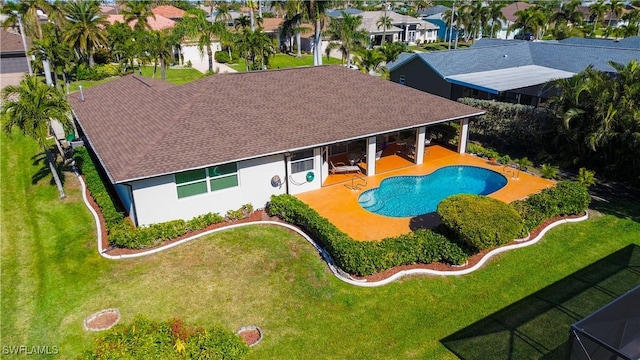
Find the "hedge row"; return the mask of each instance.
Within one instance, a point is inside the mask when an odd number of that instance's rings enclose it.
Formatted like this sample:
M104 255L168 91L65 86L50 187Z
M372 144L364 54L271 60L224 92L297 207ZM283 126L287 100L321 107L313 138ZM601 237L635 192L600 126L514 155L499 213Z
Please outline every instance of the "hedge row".
M585 186L575 181L562 181L557 183L555 187L542 190L540 193L534 194L523 200L519 200L512 203L514 207L520 214L524 221L525 229L530 231L542 224L545 220L560 216L583 214L587 209L590 203L591 199Z
M457 239L463 244L477 250L485 250L508 243L519 237L523 234L523 219L515 209L508 204L492 198L484 196L465 194L449 196L438 205L437 211L442 220L443 224L453 231Z
M131 324L119 324L96 338L94 348L85 352L81 358L86 359L241 359L248 353L249 348L240 337L232 332L217 325L208 328L187 326L179 319L159 322L153 321L138 315Z
M213 224L220 223L227 220L236 220L249 216L253 211L253 207L249 204L243 205L240 209L227 211L226 218L216 213L209 213L199 216L187 221L181 219L147 226L133 228L129 222L124 220L124 212L116 208L117 201L112 193L107 190L104 179L98 171L92 158L85 147L74 149L74 158L85 179L87 186L92 196L100 208L106 223L109 244L113 246L134 249L147 248L168 240L184 235L190 232L203 229Z
M279 217L285 221L302 227L331 255L337 266L348 273L363 276L370 275L396 266L420 263L426 264L439 261L459 265L464 263L467 259L467 254L457 245L449 241L442 235L429 230L420 230L393 238L387 238L380 241L356 241L340 230L310 207L293 196L284 194L272 196L268 209L270 215Z

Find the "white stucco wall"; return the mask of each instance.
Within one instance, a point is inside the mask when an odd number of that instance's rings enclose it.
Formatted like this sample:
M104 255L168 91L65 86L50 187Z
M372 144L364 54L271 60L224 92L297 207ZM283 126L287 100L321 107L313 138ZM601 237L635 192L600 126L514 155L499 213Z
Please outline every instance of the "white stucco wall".
M286 163L288 167L287 171L289 175L289 193L293 195L312 190L320 189L322 186L323 170L323 166L328 168L326 164L323 164L321 152L321 148L315 148L314 151L314 169L293 174L292 175L290 163ZM314 178L312 182L307 181L306 176L310 171L314 173Z
M239 185L235 187L178 199L174 175L169 175L131 182L138 221L138 225L145 225L177 219L188 220L196 216L210 212L225 215L228 210L236 210L245 204L251 203L255 209L263 208L269 200L272 194L283 194L286 190L285 186L275 187L271 186L271 178L276 175L285 180L285 173L284 160L282 154L244 161L238 163L238 179Z

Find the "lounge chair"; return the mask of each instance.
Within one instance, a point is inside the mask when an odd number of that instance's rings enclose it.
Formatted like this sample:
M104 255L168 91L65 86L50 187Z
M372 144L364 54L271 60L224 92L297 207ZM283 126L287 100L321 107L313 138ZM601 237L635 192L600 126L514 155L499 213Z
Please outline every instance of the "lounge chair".
M377 151L375 155L375 159L376 161L381 159L383 151L384 150L381 150Z
M334 164L331 160L330 162L331 168L330 170L332 174L342 174L346 173L355 172L360 173L361 171L360 167L356 165L346 165L345 163L341 162L337 162Z

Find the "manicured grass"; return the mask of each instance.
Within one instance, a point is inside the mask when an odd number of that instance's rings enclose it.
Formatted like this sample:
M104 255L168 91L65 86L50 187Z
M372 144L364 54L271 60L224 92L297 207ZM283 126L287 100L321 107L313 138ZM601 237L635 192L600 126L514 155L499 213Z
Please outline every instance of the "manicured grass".
M193 68L168 68L166 71L166 81L175 84L182 84L194 81L204 77L205 75L199 71ZM75 81L70 84L70 92L78 91L80 84L85 89L108 82L118 78L116 77L110 77L102 80L94 81L82 80L84 81ZM142 66L142 76L153 78L153 66ZM155 79L160 80L161 78L161 72L159 66L156 72ZM140 71L136 71L137 75Z
M233 331L244 325L260 325L265 335L263 341L249 352L249 359L340 358L384 359L392 358L455 359L455 355L442 344L442 340L490 317L517 302L630 244L639 243L640 224L629 217L596 214L587 222L564 225L553 230L539 244L502 255L478 272L460 277L411 277L380 288L360 288L345 284L333 277L310 244L288 231L270 226L251 226L215 234L155 255L131 260L106 260L97 255L93 221L81 202L76 179L68 173L65 184L69 197L64 201L57 200L57 192L46 177L33 186L30 178L41 168L31 160L39 151L33 142L17 134L10 140L2 134L0 168L2 177L1 232L1 344L59 346L62 358L72 358L91 345L92 334L83 330L82 322L85 317L101 309L115 307L122 311L123 321L130 322L137 313L159 321L178 316L190 324L207 325L217 323ZM545 338L540 347L551 352L568 337L568 326L552 314L541 313L537 320L521 325L539 327L534 333ZM626 276L628 281L640 284L640 274L630 271ZM536 358L540 353L519 353L520 358ZM483 351L491 350L493 345L478 344ZM614 293L622 293L627 289L617 288ZM599 299L606 302L615 294ZM608 286L604 281L592 286Z
M298 57L286 54L277 54L270 59L269 69L278 69L298 67L307 66L313 66L313 59L312 55L304 54L299 59ZM229 66L239 72L246 72L246 64L242 61L237 64L229 64ZM340 64L342 60L334 58L328 58L328 60L326 56L323 56L323 64Z

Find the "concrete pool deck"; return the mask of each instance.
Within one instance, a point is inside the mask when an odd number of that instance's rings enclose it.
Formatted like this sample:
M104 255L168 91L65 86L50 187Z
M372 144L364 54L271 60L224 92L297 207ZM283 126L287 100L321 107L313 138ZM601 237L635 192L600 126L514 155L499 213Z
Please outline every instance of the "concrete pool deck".
M329 185L317 190L296 195L301 201L306 203L320 214L346 233L356 240L378 240L407 233L418 227L422 227L437 223L437 215L433 214L409 218L393 218L375 214L363 209L358 202L358 198L363 191L377 187L383 179L394 176L412 175L417 176L429 174L441 167L452 165L471 165L490 169L503 174L508 180L508 185L488 196L508 203L520 199L554 185L556 183L521 171L516 179L516 171L511 168L506 169L501 165L490 164L487 160L468 154L460 154L438 145L430 145L425 154L423 164L406 166L406 160L400 156L392 155L380 160L385 162L389 165L396 160L399 164L398 169L386 171L370 177L365 177L368 183L358 191L349 190L352 176L345 177L345 182Z

